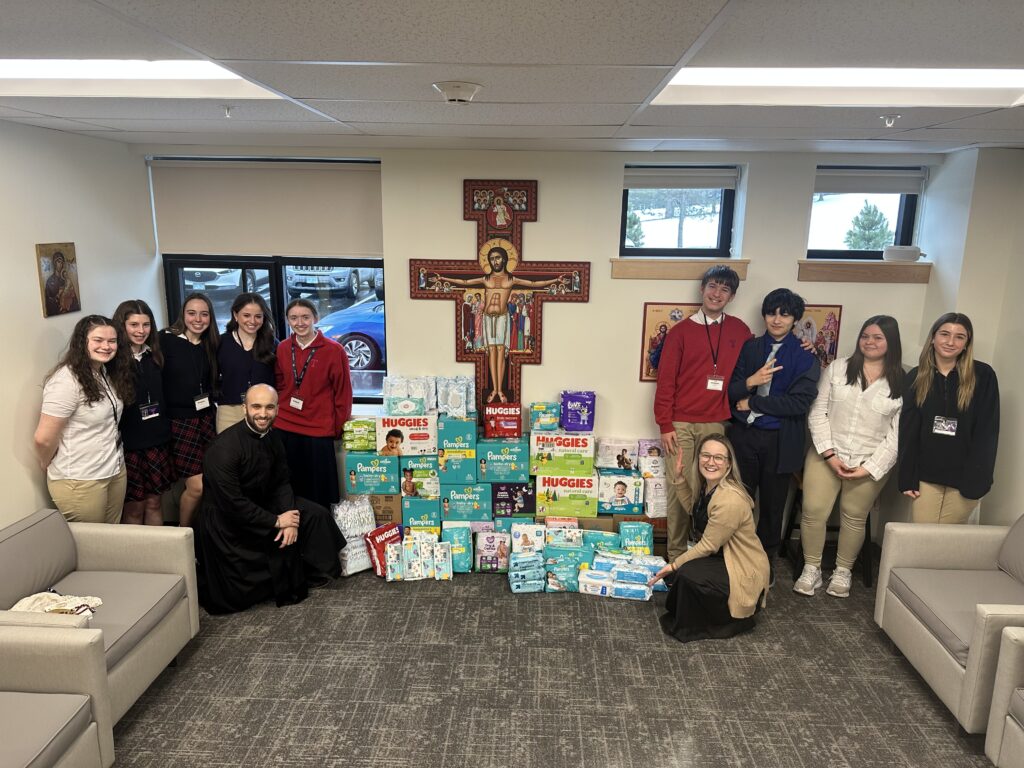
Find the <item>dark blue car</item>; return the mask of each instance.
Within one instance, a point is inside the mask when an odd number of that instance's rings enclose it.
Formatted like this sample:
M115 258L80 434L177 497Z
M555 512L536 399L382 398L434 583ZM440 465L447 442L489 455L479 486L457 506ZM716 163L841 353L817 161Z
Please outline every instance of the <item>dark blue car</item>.
M352 370L381 370L386 362L385 330L384 321L384 303L380 301L370 301L325 315L316 325L326 337L336 340L345 348Z

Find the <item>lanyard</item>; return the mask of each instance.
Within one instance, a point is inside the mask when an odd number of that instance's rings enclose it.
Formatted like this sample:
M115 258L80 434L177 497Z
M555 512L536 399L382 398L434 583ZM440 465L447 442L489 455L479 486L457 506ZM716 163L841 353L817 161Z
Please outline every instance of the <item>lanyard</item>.
M106 375L105 370L102 370L100 376L103 387L103 393L108 400L112 408L115 433L118 435L117 440L118 447L121 441L119 430L119 417L115 400Z
M317 348L311 346L309 355L306 360L301 372L297 371L296 354L296 347L298 346L294 339L292 339L291 354L293 376L295 383L296 393L300 388L308 368L313 358Z
M243 353L247 356L249 364L246 388L246 391L252 386L254 366L255 362L255 338L252 349L248 350L245 347L236 329L233 333L234 339ZM294 348L293 350L293 358L294 356ZM293 369L294 367L294 359L293 361Z
M713 346L711 341L710 326L706 316L702 313L709 346L713 362L714 372L717 375L717 360L719 355L721 340L724 328L724 312L720 317L720 331L717 345Z
M140 385L145 389L146 397L145 404L151 403L151 396L145 371L144 359L147 354L150 354L148 350L143 352L141 357L136 360L137 370L138 375L136 381ZM136 397L136 402L138 402L140 398Z
M186 334L185 339L189 346L189 354L193 369L197 376L198 380L199 394L201 395L205 393L204 381L206 374L206 369L207 365L206 354L201 341L197 344L193 344ZM195 347L201 351L200 361L198 366L196 362Z

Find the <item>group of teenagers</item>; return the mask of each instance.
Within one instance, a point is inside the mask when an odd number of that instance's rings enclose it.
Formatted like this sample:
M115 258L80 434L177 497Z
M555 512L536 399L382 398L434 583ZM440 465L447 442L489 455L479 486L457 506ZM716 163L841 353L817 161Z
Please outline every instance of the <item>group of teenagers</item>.
M152 308L139 299L121 302L111 317L89 314L77 322L66 351L44 381L41 413L35 435L36 453L55 507L71 521L164 525L161 498L177 480L184 480L177 513L180 525L197 526L197 556L205 546L211 556L199 563L212 584L227 578L247 594L245 600L226 601L236 605L258 595L251 590L251 564L264 556L256 540L273 539L279 547L299 541L299 498L325 511L341 499L335 443L352 411L352 389L347 355L341 345L316 330L317 308L305 298L292 301L285 311L292 334L279 344L267 304L260 294L244 293L234 299L224 334L219 333L212 302L204 293L186 295L178 319L159 333ZM338 576L337 552L344 543L332 538L319 558L321 578ZM273 452L257 452L238 436L266 437L273 423ZM259 511L254 498L262 493L268 506L282 506L277 515ZM259 477L251 477L249 464L259 463L265 454L272 459ZM212 572L230 560L235 573ZM312 529L314 516L305 516L302 527ZM270 476L282 480L274 488L265 487ZM246 393L255 390L257 402L246 403Z
M850 596L852 568L863 544L868 515L894 467L899 491L910 498L913 522L964 523L992 485L999 430L999 392L994 369L973 357L974 330L969 317L959 313L942 314L931 327L915 368L904 372L899 324L887 314L868 317L862 324L853 353L822 368L809 343L801 341L792 331L805 312L804 299L787 288L774 289L763 298L764 334L755 337L744 322L724 311L738 291L739 277L729 266L714 266L701 279L701 309L669 330L659 361L654 413L661 435L668 474L668 563L656 576L672 582L661 624L665 632L681 641L733 636L750 629L774 579L775 560L782 546L782 521L794 475L799 477L802 502L800 529L804 565L793 591L812 597L823 586L822 561L827 522L839 498L840 526L836 564L825 592L839 598Z

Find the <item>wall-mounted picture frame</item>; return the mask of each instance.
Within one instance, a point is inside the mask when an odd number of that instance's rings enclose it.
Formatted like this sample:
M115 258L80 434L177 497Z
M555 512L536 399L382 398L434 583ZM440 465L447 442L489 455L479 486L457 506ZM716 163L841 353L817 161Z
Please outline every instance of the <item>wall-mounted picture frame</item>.
M36 254L40 291L44 317L51 317L81 311L78 265L74 243L36 244Z
M678 323L696 313L701 307L701 303L672 303L644 302L643 326L641 343L640 382L657 382L657 372L662 346L669 331Z
M842 310L842 305L815 305L807 304L805 308L804 316L794 325L794 333L803 340L809 340L814 346L814 353L819 360L823 368L830 364L837 356Z

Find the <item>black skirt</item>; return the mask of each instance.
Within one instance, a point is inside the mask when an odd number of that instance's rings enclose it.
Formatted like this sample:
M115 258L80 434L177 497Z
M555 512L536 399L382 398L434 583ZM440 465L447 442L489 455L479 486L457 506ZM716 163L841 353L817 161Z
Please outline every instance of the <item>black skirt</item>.
M665 603L667 611L660 619L664 632L683 642L705 639L732 637L752 629L755 625L754 616L741 619L732 618L728 608L729 580L724 557L718 555L691 560L679 567Z
M295 494L315 502L328 509L341 499L340 485L334 439L330 437L312 437L277 429L284 445L290 476L290 483Z

